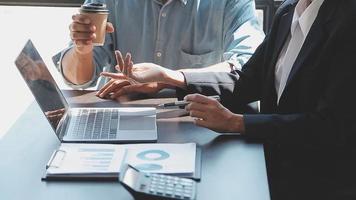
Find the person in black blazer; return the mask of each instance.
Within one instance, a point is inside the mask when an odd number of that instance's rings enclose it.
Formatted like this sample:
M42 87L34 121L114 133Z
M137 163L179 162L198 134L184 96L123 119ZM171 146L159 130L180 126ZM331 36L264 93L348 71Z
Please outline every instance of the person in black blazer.
M137 68L133 64L129 54L125 59L118 57L118 62L124 74L103 73L103 75L123 81L134 79L137 84L153 84L152 87L178 87L177 92L179 98L191 93L198 93L206 95L220 95L221 102L209 98L198 94L189 95L184 98L191 102L186 108L195 119L196 124L220 132L231 132L264 142L269 182L272 199L356 199L356 100L355 96L356 82L356 0L325 0L321 6L317 16L307 36L289 75L285 88L278 102L275 86L275 69L278 58L289 35L294 11L298 0L286 0L277 11L270 32L255 53L241 71L236 70L229 73L218 73L210 72L202 73L172 71L155 66ZM260 100L260 114L238 114L244 105L257 100ZM135 91L134 86L127 86L124 83L121 94ZM120 87L119 81L115 87Z

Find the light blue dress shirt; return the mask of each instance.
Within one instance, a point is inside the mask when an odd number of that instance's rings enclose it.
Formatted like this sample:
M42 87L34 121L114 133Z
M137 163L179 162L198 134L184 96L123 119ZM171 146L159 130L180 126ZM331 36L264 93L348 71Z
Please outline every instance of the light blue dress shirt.
M170 69L197 68L205 67L225 61L232 63L238 67L246 63L257 47L263 40L264 34L255 14L255 2L251 0L168 0L165 5L159 0L86 0L86 2L101 2L106 4L109 11L109 21L115 26L115 32L107 35L104 46L94 48L94 54L95 72L90 82L82 85L76 85L66 82L74 88L84 88L96 85L100 73L104 70L114 72L116 63L114 50L118 49L125 55L128 51L132 54L134 63L152 62ZM68 49L62 51L62 57Z

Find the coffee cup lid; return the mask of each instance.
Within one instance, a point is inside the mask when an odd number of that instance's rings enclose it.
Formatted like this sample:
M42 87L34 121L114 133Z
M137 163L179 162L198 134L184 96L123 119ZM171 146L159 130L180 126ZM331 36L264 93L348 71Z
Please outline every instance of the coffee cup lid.
M108 12L108 9L106 8L106 4L100 3L89 3L85 4L81 6L81 10L88 12Z

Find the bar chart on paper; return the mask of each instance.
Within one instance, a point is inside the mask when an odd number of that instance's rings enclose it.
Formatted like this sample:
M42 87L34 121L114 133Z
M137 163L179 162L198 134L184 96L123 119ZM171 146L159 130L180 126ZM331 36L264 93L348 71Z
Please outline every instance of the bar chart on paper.
M74 174L90 174L92 175L105 173L106 174L117 174L125 153L125 148L120 148L119 146L109 145L91 145L88 148L87 145L70 145L62 144L60 149L56 151L49 162L48 166L47 174L65 175Z

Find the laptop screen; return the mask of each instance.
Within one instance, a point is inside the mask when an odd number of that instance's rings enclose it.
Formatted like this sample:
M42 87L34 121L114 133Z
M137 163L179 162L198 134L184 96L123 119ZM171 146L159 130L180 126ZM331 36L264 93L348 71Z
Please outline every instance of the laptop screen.
M58 124L68 109L68 105L60 90L55 82L43 60L38 53L30 39L28 41L18 57L15 62L17 67L33 94L40 107L53 128L56 132Z

